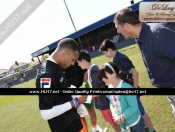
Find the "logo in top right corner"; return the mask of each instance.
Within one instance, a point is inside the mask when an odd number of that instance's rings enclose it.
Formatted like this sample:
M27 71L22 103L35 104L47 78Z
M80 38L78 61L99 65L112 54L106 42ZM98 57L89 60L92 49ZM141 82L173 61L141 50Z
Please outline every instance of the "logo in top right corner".
M139 17L140 21L145 22L175 22L175 2L141 2L139 5Z

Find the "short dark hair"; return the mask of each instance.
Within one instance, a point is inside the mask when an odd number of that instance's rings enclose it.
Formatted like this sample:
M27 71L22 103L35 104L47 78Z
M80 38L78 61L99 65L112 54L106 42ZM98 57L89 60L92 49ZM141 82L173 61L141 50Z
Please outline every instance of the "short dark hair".
M114 70L117 75L123 80L128 83L131 83L131 80L128 79L127 74L126 72L122 71L120 71L117 65L118 64L116 64L113 62L107 62ZM107 78L106 74L104 73L106 72L110 74L114 73L113 72L111 68L107 65L104 64L100 70L99 71L99 76L102 78Z
M140 21L138 16L135 11L134 11L130 8L126 8L124 9L123 9L116 13L116 14L113 21L114 21L115 23L116 19L119 25L125 25L123 24L128 23L132 25L135 25L142 22Z
M89 52L85 50L81 50L78 58L78 61L82 61L82 59L86 60L87 62L91 62L91 58Z
M109 39L105 39L102 43L102 44L99 49L101 51L107 51L108 49L109 48L113 50L116 50L116 47L114 43Z
M77 51L80 52L79 44L73 39L71 38L66 38L62 39L60 42L59 40L58 47L57 46L58 50L60 50L64 48L69 50L69 51L73 52Z

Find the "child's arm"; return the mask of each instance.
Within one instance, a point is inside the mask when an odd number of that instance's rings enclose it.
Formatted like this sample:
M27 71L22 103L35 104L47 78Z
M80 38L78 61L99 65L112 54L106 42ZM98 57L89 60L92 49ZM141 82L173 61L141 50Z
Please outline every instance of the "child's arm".
M125 118L127 119L128 118L132 116L138 109L138 105L137 100L135 95L125 95L125 97L124 97L126 100L129 106L126 110L123 111L124 117Z
M84 73L83 82L87 82L88 80L88 73L86 72Z
M91 73L92 84L93 86L91 87L96 88L105 88L105 85L101 78L99 76L98 71L94 71L92 72Z
M134 88L138 88L139 79L139 75L136 69L133 69L131 72L131 73L133 77L133 86Z

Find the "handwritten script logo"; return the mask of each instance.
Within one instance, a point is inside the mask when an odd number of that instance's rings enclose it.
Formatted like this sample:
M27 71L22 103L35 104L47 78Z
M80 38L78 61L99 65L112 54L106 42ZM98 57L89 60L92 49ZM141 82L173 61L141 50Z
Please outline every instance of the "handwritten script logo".
M170 12L171 13L174 9L174 7L169 7L169 4L166 4L162 3L164 4L156 3L154 5L153 3L151 10L165 10L165 11L169 10Z

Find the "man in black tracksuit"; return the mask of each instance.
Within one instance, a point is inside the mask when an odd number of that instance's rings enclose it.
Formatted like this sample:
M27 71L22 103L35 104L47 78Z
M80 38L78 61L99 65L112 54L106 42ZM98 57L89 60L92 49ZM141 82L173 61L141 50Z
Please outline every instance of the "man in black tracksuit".
M36 87L39 88L68 88L64 74L61 68L65 69L69 66L74 64L79 55L79 46L73 39L67 38L62 40L58 43L58 46L54 52L50 55L48 59L43 62L39 68L36 78ZM44 120L47 120L49 125L52 132L79 132L82 128L82 126L79 114L77 112L75 103L71 96L72 95L39 95L39 106L41 115ZM82 103L86 101L86 96L79 96L78 99L78 103Z

